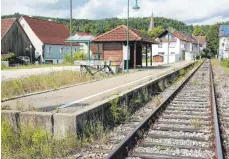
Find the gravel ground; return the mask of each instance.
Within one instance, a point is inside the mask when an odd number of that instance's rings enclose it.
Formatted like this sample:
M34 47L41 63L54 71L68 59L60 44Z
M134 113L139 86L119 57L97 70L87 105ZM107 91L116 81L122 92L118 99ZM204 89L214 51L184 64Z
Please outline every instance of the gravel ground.
M209 99L210 99L209 78L210 73L209 68L209 62L205 62L197 72L183 88L174 99L167 107L172 109L166 109L161 115L156 123L154 124L149 132L150 136L147 134L143 141L134 150L134 152L139 153L159 154L183 157L183 156L187 157L208 158L215 158L215 153L211 148L213 143L212 142L212 135L213 137L212 126L210 122L209 122L211 118L210 114L211 112L210 107L211 105ZM192 137L197 137L202 140L193 139L189 139ZM153 136L157 133L157 137ZM177 122L171 124L170 122ZM189 131L188 133L185 131ZM150 142L151 146L149 144Z
M224 149L227 150L227 154L225 151L225 159L229 159L229 98L228 100L229 94L229 82L228 84L229 78L229 73L225 72L224 72L223 68L222 68L218 66L214 66L213 68L214 74L214 80L216 84L215 85L216 90L217 104L219 115L220 122L221 126L222 137L223 141Z
M205 62L194 76L190 80L178 94L168 107L161 115L148 133L152 135L150 136L146 134L142 143L153 143L153 146L148 147L146 146L141 146L141 142L134 150L134 152L145 153L151 153L184 157L182 156L190 157L214 159L215 155L212 149L212 139L213 135L210 120L210 104L209 100L210 96L209 81L209 63ZM108 153L119 143L145 118L156 108L155 101L158 98L153 98L151 101L137 111L131 116L129 121L125 124L120 125L114 128L108 135L108 142L104 143L95 143L85 148L83 148L74 156L84 159L89 158L94 159L101 158L105 158ZM168 97L177 87L177 85L182 82L181 81L169 87L158 96L162 101ZM159 130L162 128L179 128L182 130ZM128 159L141 159L138 157L128 157ZM177 122L172 124L168 122ZM164 137L160 137L160 136L164 135ZM159 136L155 137L155 135Z
M114 128L108 135L109 138L107 143L94 143L94 144L82 149L75 155L77 158L84 159L88 158L92 159L96 159L105 158L105 156L109 153L105 152L104 153L94 152L100 149L109 149L109 150L113 149L116 145L116 144L121 142L128 134L129 133L142 121L156 108L155 102L158 98L162 101L166 99L178 86L184 79L183 77L183 79L177 82L171 86L165 89L164 91L154 98L144 106L138 110L131 116L129 121Z

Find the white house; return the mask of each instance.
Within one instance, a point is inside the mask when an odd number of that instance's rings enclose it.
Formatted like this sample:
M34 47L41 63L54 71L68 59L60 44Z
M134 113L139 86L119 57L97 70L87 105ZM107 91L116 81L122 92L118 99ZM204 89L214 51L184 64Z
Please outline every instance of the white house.
M78 42L80 45L80 52L83 52L88 58L90 54L90 59L95 60L93 59L98 59L96 60L103 58L101 57L103 49L103 45L101 44L96 44L92 42L92 39L94 39L94 37L91 33L82 32L78 32L73 36L71 36L65 40L69 42L71 41L72 42Z
M207 47L206 36L193 36L198 42L200 51L202 51Z
M229 25L221 25L219 29L219 57L220 59L225 58L229 58Z
M191 36L182 34L183 33L177 32L171 32L166 30L155 40L160 43L158 44L153 44L152 46L152 50L153 56L158 55L162 55L163 57L163 63L171 63L177 62L181 60L185 60L190 61L195 60L195 56L197 56L198 50L198 43L196 39Z
M81 32L76 32L75 36L79 36L87 38L88 37L91 39L95 38L94 37L91 33ZM81 51L87 55L88 54L88 50L89 48L87 43L78 43L82 46L80 46L80 51ZM92 54L91 50L90 53L91 54Z
M35 57L39 59L41 63L42 62L58 63L62 63L65 55L70 53L71 49L70 44L65 42L65 39L69 37L70 33L69 30L66 25L52 21L43 20L26 16L22 16L19 20L20 23L22 27L28 36L31 42L35 48ZM73 43L72 50L73 53L78 51L81 45L77 43Z

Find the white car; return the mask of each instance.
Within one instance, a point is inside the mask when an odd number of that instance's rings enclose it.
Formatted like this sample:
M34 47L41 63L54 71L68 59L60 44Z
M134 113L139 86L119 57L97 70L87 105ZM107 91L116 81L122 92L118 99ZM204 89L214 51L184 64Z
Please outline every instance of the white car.
M30 58L27 56L19 56L18 58L24 61L26 62L24 63L30 63Z

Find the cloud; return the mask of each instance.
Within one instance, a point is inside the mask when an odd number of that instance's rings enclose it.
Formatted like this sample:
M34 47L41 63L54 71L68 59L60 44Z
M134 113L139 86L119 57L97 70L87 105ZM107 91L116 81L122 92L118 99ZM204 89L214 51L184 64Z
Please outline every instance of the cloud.
M229 17L228 17L216 16L218 17L214 17L200 22L194 23L191 24L195 25L209 25L218 23L223 22L229 21Z
M147 17L151 15L152 9L154 12L154 16L170 18L179 20L189 24L210 24L224 21L228 21L229 15L229 0L164 0L139 0L138 3L141 8L138 12L134 12L131 8L134 6L135 0L130 0L130 17ZM2 0L2 14L12 14L16 12L31 15L51 16L52 17L69 18L69 0L6 0ZM126 18L127 16L127 0L73 0L73 17L83 19L101 19L113 17Z

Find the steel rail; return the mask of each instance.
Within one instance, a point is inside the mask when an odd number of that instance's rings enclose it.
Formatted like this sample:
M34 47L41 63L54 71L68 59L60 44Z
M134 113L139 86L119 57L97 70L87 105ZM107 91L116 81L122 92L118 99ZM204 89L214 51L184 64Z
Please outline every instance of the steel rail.
M215 139L215 150L217 159L223 159L223 154L222 150L221 137L220 131L219 120L217 110L217 105L215 96L215 92L213 76L213 72L211 62L210 63L210 77L211 87L210 85L211 89L211 102L213 109L213 119L214 123Z
M205 61L205 59L189 76L185 79L174 92L160 104L146 119L142 122L119 144L110 152L106 158L107 159L116 159L125 158L135 145L139 142L142 137L143 139L144 132L148 131L150 128L150 127L157 117L160 112L161 111L166 108L166 107L174 97L183 87L196 72Z

